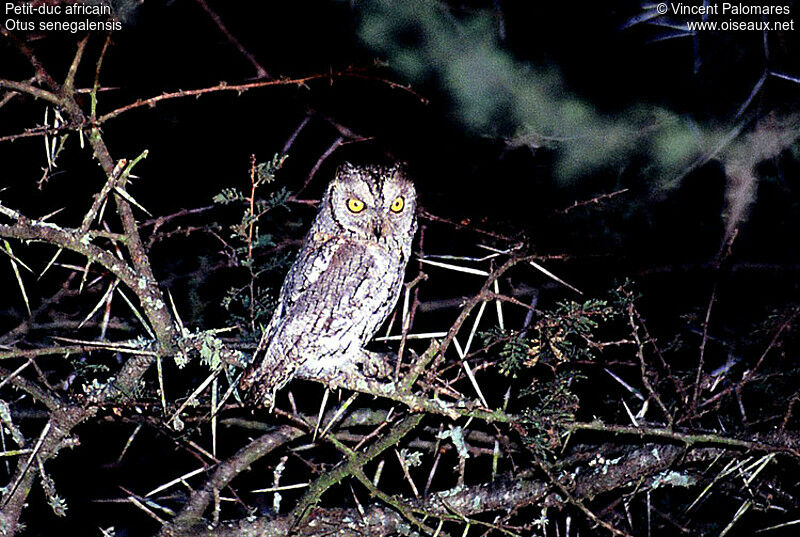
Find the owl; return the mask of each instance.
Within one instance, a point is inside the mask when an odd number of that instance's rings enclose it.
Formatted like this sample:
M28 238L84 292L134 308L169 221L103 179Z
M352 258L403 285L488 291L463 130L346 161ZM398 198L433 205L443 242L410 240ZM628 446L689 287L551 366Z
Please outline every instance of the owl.
M282 285L276 310L262 336L251 366L244 374L240 385L256 403L273 406L275 393L296 375L313 378L358 374L380 376L380 357L364 348L393 309L399 296L416 229L416 192L402 165L384 166L357 166L345 164L339 168L321 200L317 214L299 252Z

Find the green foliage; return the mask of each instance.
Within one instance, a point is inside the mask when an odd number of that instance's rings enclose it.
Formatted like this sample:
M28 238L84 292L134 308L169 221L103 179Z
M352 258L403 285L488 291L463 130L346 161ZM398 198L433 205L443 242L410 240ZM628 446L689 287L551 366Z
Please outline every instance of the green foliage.
M221 303L228 313L232 321L240 326L248 326L251 317L255 326L263 326L268 322L277 303L275 296L270 290L258 288L256 297L252 300L250 295L237 288L229 288ZM275 265L278 266L283 266L282 262Z
M200 356L202 363L211 369L216 367L221 363L220 354L220 350L224 347L224 343L218 338L207 332L201 335Z
M515 331L504 331L494 326L490 331L484 332L479 334L483 340L485 346L496 344L501 344L497 354L501 359L498 364L499 371L504 375L516 378L521 371L525 368L530 356L531 348L531 343L526 333Z
M549 454L562 446L561 438L565 425L573 421L580 402L578 397L572 390L575 383L586 378L571 371L558 371L552 381L535 381L522 395L530 401L528 407L523 410L521 423L523 440L528 447L540 455Z
M273 183L275 180L276 172L281 168L288 156L288 155L275 153L271 161L256 164L256 172L259 182L269 184Z
M237 202L245 201L246 199L245 195L235 188L225 188L218 194L213 197L212 200L215 204L223 205L232 203Z
M635 283L626 277L619 285L610 291L611 303L615 309L621 312L627 311L629 305L634 305L635 302L641 298L641 296L636 289Z
M585 378L571 365L577 361L594 360L601 346L601 335L612 328L611 324L625 311L626 302L634 295L619 288L608 300L592 298L582 302L568 301L557 302L553 309L542 311L536 323L522 332L496 329L480 334L490 356L498 358L498 370L504 375L517 378L539 366L546 366L544 378L540 374L526 375L530 382L520 390L519 399L523 404L518 430L527 446L541 457L548 456L561 446L565 425L573 421L580 402L573 390L576 383Z
M289 211L288 201L292 193L282 186L275 187L276 176L286 159L286 155L275 154L270 161L255 164L252 170L250 188L247 193L237 188L226 188L214 197L213 201L219 205L242 206L241 220L230 226L229 244L235 264L247 270L248 276L245 285L233 285L227 291L222 304L229 314L232 321L243 329L246 339L256 340L261 327L268 321L275 306L275 294L271 288L262 283L263 275L284 271L290 262L291 254L268 252L278 246L275 237L285 235L284 230L280 228L286 224L286 217L273 218L277 209Z
M87 356L83 355L79 358L71 359L70 363L73 369L75 377L73 383L75 386L79 386L84 394L91 396L102 394L106 388L106 383L109 377L110 367L105 364L90 361Z
M254 184L256 188L261 185L266 184L272 184L275 180L277 171L281 168L288 156L284 155L275 154L271 160L267 162L257 163L255 167L255 172L256 178ZM238 202L249 202L249 196L236 188L225 188L219 194L215 195L212 199L214 203L223 205ZM257 200L256 202L262 209L274 204L264 200ZM281 204L285 203L286 195Z
M460 458L464 459L469 458L469 453L465 441L465 432L463 428L459 426L453 426L451 425L447 431L442 431L437 434L437 438L442 439L450 439L455 447Z
M498 366L500 372L506 376L517 377L521 371L541 363L554 367L561 363L569 362L579 359L593 359L595 355L594 334L603 321L607 321L619 313L618 309L599 299L590 299L582 303L571 301L559 302L552 311L544 311L540 320L531 328L525 331L502 331L496 328L481 334L485 346L500 345L496 355L500 358Z
M82 358L70 360L72 366L77 377L78 378L88 378L102 373L106 373L110 371L110 368L105 364L90 362Z
M180 368L185 367L197 350L202 364L211 369L218 367L223 362L228 364L237 363L246 364L246 358L243 352L233 349L219 338L220 333L228 331L228 329L190 331L186 329L183 332L185 347L191 351L184 353L176 353L175 358L176 365Z

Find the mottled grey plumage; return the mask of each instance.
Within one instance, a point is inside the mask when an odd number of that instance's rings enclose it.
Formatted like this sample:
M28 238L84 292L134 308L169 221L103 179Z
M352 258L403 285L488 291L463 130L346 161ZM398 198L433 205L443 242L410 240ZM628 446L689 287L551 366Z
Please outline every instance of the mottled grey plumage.
M322 199L316 217L297 257L283 282L277 308L261 339L253 366L243 377L242 386L256 401L271 405L276 391L297 374L309 377L359 373L359 364L365 369L374 368L378 358L363 349L393 308L398 298L416 227L416 195L413 185L406 177L402 166L355 166L346 164L340 167Z

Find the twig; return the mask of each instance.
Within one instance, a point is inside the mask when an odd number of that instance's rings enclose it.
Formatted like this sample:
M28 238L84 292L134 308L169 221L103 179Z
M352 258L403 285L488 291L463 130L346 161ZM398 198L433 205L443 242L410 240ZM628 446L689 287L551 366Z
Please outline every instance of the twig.
M501 240L517 245L521 244L519 237L509 237L471 225L469 221L462 223L449 219L435 215L424 209L420 210L420 217L424 219L449 225L460 230L468 230L482 235Z
M232 479L258 460L288 442L304 434L302 430L291 426L285 425L267 433L252 441L229 458L217 465L202 487L194 490L186 503L175 517L161 528L159 535L164 537L186 531L192 526L200 522L205 511L213 499L215 491L219 491L228 485Z
M242 45L236 37L231 34L220 18L207 4L204 0L196 0L199 5L204 9L225 36L253 66L256 70L256 75L252 78L259 79L270 78L270 75L248 50Z
M644 345L639 336L639 328L634 319L634 308L632 303L628 303L628 317L629 325L637 347L637 355L640 365L640 371L642 382L650 397L654 399L664 414L668 422L667 428L672 429L674 418L668 410L658 394L651 385L647 376L647 369L644 356Z
M556 211L554 214L563 215L577 208L599 203L604 200L612 198L629 191L628 187L610 193L602 194L588 200L582 201L580 202L576 201L568 207Z
M63 106L64 100L59 96L49 91L37 87L25 82L17 82L0 78L0 87L4 87L21 93L25 93L47 101L56 106Z
M490 274L479 293L467 302L456 320L449 330L447 336L439 347L438 352L430 349L419 358L401 384L401 390L410 391L421 374L426 371L431 362L436 358L436 364L429 371L435 371L436 367L454 338L469 315L474 308L488 299L494 281L517 263L529 261L532 257L513 257Z
M290 519L294 521L293 526L300 525L307 515L309 509L319 501L324 492L350 475L391 447L395 445L421 422L423 414L411 414L398 423L385 435L369 447L363 454L357 453L350 457L347 462L335 468L331 471L321 476L311 485L310 489L291 512Z
M647 427L635 427L605 424L601 422L596 421L592 422L578 422L568 425L567 429L572 432L579 430L605 432L643 437L661 438L679 442L691 447L699 444L732 447L748 450L784 453L800 460L800 451L791 447L769 444L761 442L736 439L715 434L700 433L700 434L678 432L666 429Z
M702 339L699 350L699 355L697 369L695 378L694 389L691 404L692 411L696 410L697 401L701 388L701 377L704 365L705 349L708 338L708 332L711 313L716 296L717 286L715 282L712 290L703 324L703 332Z
M631 537L629 534L618 529L601 519L585 506L583 502L576 498L550 471L544 462L539 461L537 465L541 471L545 474L553 485L566 497L567 501L582 511L587 517L613 534L624 537Z
M343 136L339 136L334 141L320 156L317 160L307 176L303 184L291 197L295 198L306 189L314 177L324 161L339 147L343 144L344 140Z
M311 119L312 115L311 113L307 113L303 119L290 136L287 140L282 149L281 154L284 155L288 154L289 151L297 137L300 133L305 127Z
M290 79L267 80L241 84L235 84L221 83L215 86L200 88L192 90L181 90L170 92L144 99L140 99L134 102L116 109L103 115L95 122L98 126L111 119L131 110L145 106L153 107L161 101L179 98L196 97L210 93L233 91L240 94L246 91L258 88L274 86L292 85L303 86L312 80L326 79L330 77L343 77L350 71L343 70L332 74L328 73L321 73ZM20 89L15 86L10 89ZM2 80L0 80L0 86L2 86Z
M27 44L19 39L15 35L4 28L0 28L0 34L10 40L29 62L34 69L36 76L36 80L42 82L54 92L61 90L59 85L44 68Z

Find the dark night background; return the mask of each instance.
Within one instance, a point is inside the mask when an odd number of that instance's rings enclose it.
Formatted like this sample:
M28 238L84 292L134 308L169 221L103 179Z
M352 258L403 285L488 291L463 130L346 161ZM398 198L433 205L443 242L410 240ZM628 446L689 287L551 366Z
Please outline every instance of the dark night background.
M306 86L285 85L172 100L128 112L102 126L113 157L131 159L147 148L149 155L134 170L138 177L128 191L155 216L207 205L225 187L247 188L251 155L264 162L280 152L304 117L311 117L290 148L275 185L296 192L343 127L368 140L347 142L324 160L301 198L317 199L339 162L391 158L407 161L426 212L467 225L464 230L425 219L425 254L484 255L478 243L505 249L513 243L474 233L475 227L525 242L531 253L564 257L543 264L589 296L600 296L628 277L636 283L643 311L664 335L677 330L696 347L703 314L715 284L717 300L712 331L720 341L733 341L755 328L767 315L797 301L800 260L800 164L795 113L800 95L800 32L710 32L688 35L666 25L630 22L646 12L640 2L397 2L437 6L456 29L450 56L421 53L404 65L393 52L418 50L430 45L422 36L433 31L425 21L385 27L390 36L382 46L364 38L365 28L409 16L386 1L208 2L226 27L274 78L292 78L356 68L363 76L335 76L310 81ZM255 70L196 1L117 2L124 28L113 33L100 78L99 113L165 92L252 81ZM76 226L105 177L73 133L55 171L41 188L37 187L45 161L41 136L0 143L0 198L4 205L38 217L66 206L58 220ZM159 242L151 252L157 276L166 282L186 323L196 328L224 327L227 317L219 302L235 271L210 269L219 261L219 243L205 234ZM765 125L777 125L783 145L756 165L754 190L738 223L729 256L726 251L726 151ZM73 500L84 486L90 499L118 497L120 481L141 491L155 486L136 463L60 484L60 492L71 500L71 523L92 535L132 508ZM603 120L592 140L530 142L525 135L518 89L541 78L542 110L531 115L533 123L569 102ZM657 149L673 144L651 133L666 125L667 136L742 129L728 146L690 169L718 137L699 141L697 155L664 160ZM485 60L499 71L473 74L490 88L486 93L453 83L447 65L477 35L486 42ZM26 34L40 61L59 78L65 75L81 33ZM45 109L25 96L0 108L0 137L41 124ZM0 262L0 328L14 327L24 310L9 263ZM300 238L314 211L308 204L291 204L271 224L292 241ZM479 282L445 274L421 291L422 300L474 294ZM28 80L31 68L7 39L0 39L0 78ZM509 283L540 288L540 306L576 296L536 271ZM111 464L119 449L107 453L86 439L87 448L51 464L54 475L98 457ZM75 86L89 89L105 35L93 34ZM440 329L456 312L420 314L418 329ZM231 215L222 208L187 220L187 225L201 225L212 219L224 224ZM123 445L131 427L103 428L113 446ZM33 248L25 259L41 270L53 251ZM138 452L155 441L138 444L130 460L153 465L153 453ZM624 189L623 193L562 213L570 205ZM53 273L33 294L50 292L62 281ZM641 131L619 146L611 138L632 126ZM476 105L489 120L471 120L468 111ZM588 164L571 168L576 155L586 155ZM168 468L174 452L155 456ZM724 362L727 352L720 348L710 359ZM797 358L788 354L785 367L797 368ZM283 273L275 271L269 282L278 286ZM787 1L798 18L800 4ZM41 505L43 519L56 519ZM438 56L443 65L425 64ZM558 124L541 121L540 130Z
M312 82L308 88L284 87L261 89L238 96L225 93L169 102L127 113L104 128L119 155L132 156L148 148L150 154L137 171L142 178L138 200L156 215L173 208L203 205L223 187L243 184L251 153L264 161L280 150L309 109L330 118L372 141L345 145L324 163L310 189L316 196L339 161L388 154L410 163L427 209L446 217L492 221L492 227L526 233L538 252L590 256L571 268L585 277L665 270L665 266L704 265L713 260L722 239L725 178L714 161L688 176L650 174L647 152L632 154L630 160L559 180L552 177L557 146L536 150L507 143L516 126L501 115L496 121L499 137L465 129L451 95L443 91L435 73L413 85L415 91L431 101L426 105L410 94L375 81L347 78ZM666 107L698 123L734 125L734 116L766 68L798 76L797 34L770 35L770 60L765 62L761 33L714 34L657 41L667 30L641 25L622 29L624 23L643 11L635 1L603 5L587 1L578 7L514 2L501 5L505 39L498 44L520 65L555 67L562 76L564 90L611 118L636 105ZM254 70L217 29L202 9L190 2L145 2L130 14L123 31L115 33L104 66L102 84L116 89L101 95L100 111L163 92L247 80ZM213 6L228 28L273 76L291 77L372 64L382 56L364 47L357 34L361 10L345 2L234 3ZM793 147L762 166L756 204L736 241L736 255L742 263L776 263L785 271L796 259L796 242L789 239L797 228ZM21 198L47 212L63 203L63 195L95 187L83 168L83 155L68 151L58 172L41 193L27 189L40 175L41 140L26 140L1 146L8 199ZM305 180L312 165L338 134L325 120L313 120L299 136L279 180L291 189ZM751 106L763 113L791 110L797 99L797 83L769 77ZM37 54L49 65L66 67L73 53L72 35L48 35L35 42ZM591 211L575 211L571 218L555 218L554 213L574 202L623 188L629 192ZM6 46L2 60L4 75L11 78L26 76L24 61ZM455 16L495 15L490 2L454 5ZM4 135L32 125L7 113L3 119ZM408 83L390 67L375 71L375 76ZM88 88L94 73L87 67L78 77ZM92 39L89 51L97 55L103 38ZM669 190L660 184L675 181Z

